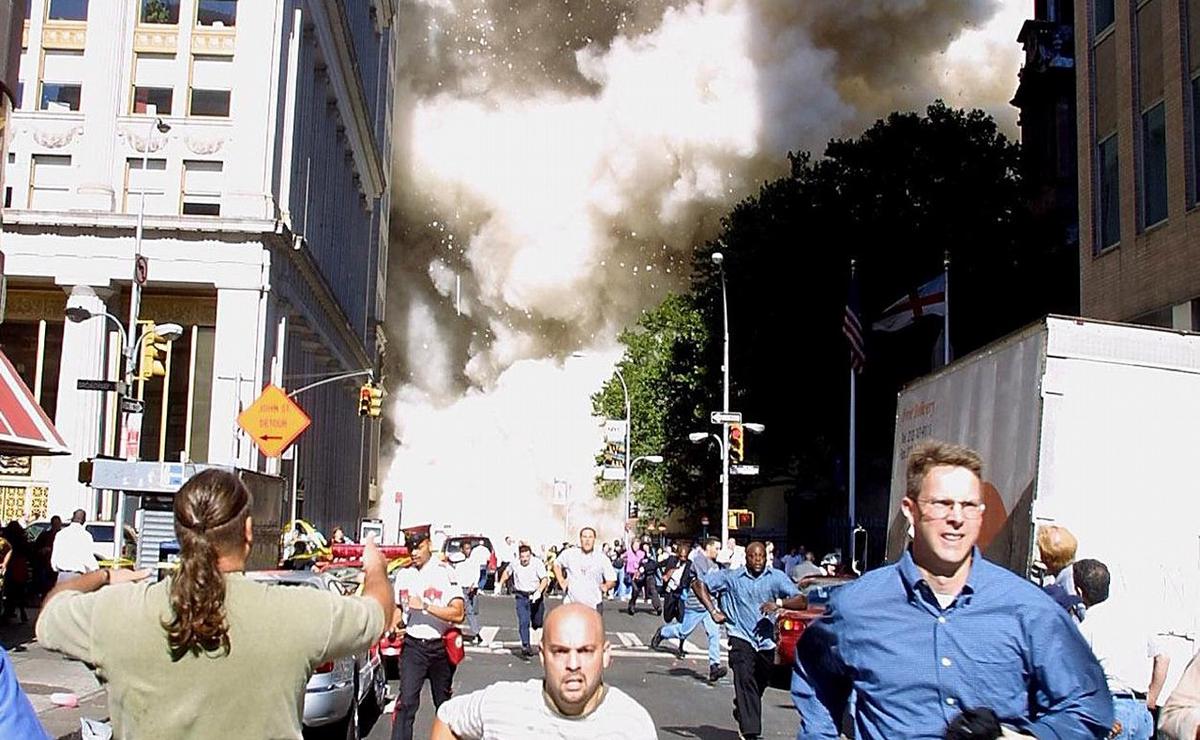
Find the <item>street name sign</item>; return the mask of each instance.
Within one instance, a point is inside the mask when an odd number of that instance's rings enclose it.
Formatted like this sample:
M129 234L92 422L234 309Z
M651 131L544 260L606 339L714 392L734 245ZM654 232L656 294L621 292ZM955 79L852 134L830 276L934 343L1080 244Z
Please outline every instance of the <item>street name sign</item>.
M741 412L723 412L715 411L710 413L711 424L734 424L742 422L742 416Z
M265 387L262 393L254 403L239 415L238 424L253 440L263 454L268 457L279 457L288 446L311 425L311 419L282 389L272 384Z
M122 393L126 390L124 382L115 380L91 379L79 379L77 382L77 389L84 391L93 391L116 392Z

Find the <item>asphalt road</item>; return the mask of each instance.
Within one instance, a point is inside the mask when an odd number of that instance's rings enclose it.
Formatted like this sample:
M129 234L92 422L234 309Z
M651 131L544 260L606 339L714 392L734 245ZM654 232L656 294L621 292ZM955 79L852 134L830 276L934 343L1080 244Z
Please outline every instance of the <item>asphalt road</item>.
M660 738L698 738L702 740L736 740L738 733L731 715L733 690L731 674L711 686L707 680L706 639L702 628L696 629L687 647L687 658L678 661L671 653L650 651L648 642L662 619L644 611L631 617L616 608L616 602L607 602L605 616L607 636L614 649L614 659L605 676L607 682L622 689L642 704L654 718ZM537 657L526 663L514 654L519 642L511 597L480 597L481 623L486 645L468 648L467 657L458 667L453 687L456 695L476 690L498 681L525 680L542 676ZM795 738L798 718L786 690L771 688L764 694L764 738ZM429 738L433 718L432 702L426 685L414 730L415 738ZM368 737L374 740L390 739L390 712L373 723ZM394 695L398 684L392 681L391 690Z

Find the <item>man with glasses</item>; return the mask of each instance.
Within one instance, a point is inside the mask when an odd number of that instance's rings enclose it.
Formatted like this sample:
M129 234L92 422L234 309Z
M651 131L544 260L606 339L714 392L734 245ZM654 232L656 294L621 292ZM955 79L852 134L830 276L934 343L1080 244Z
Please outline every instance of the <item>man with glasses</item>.
M836 738L850 694L855 692L854 738L944 737L948 725L964 710L992 710L1011 735L1047 738L1106 738L1113 724L1112 704L1103 671L1068 614L1034 584L984 559L976 545L982 526L982 462L975 450L932 440L917 446L908 461L906 491L901 508L913 531L913 543L896 564L874 570L833 592L824 616L806 629L797 647L792 686L793 701L802 719L797 739Z

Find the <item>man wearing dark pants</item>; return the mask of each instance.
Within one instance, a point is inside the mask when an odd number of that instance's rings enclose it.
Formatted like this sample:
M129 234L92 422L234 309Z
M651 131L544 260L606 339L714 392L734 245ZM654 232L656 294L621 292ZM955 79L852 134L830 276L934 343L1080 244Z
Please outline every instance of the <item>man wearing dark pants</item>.
M435 709L450 697L455 668L447 655L443 635L455 623L461 622L466 614L462 589L452 582L449 566L431 559L428 529L406 534L406 543L412 556L412 565L399 573L396 579L396 602L399 607L395 613L393 628L404 628L404 643L400 658L400 692L397 700L391 740L412 740L414 721L419 708L421 688L428 677Z
M791 580L779 570L767 569L766 547L760 542L753 542L745 548L746 565L737 569L715 570L693 582L697 598L717 624L726 623L729 630L729 665L734 674L735 699L734 714L742 738L758 738L761 734L761 702L774 661L774 625L769 616L780 609L805 609L808 602ZM718 609L712 595L721 595L724 609Z
M521 658L528 658L537 651L531 647L530 628L539 629L542 625L545 609L545 603L542 597L549 582L548 572L541 560L532 557L531 549L526 543L519 546L518 562L512 563L504 570L498 583L511 581L511 587L515 595L515 604L518 621L519 633L522 645Z

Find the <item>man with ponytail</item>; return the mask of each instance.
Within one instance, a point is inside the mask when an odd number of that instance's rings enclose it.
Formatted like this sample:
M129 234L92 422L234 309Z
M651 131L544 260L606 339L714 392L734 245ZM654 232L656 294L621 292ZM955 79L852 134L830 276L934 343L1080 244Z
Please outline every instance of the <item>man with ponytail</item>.
M346 597L316 589L273 586L247 579L244 572L253 537L251 495L235 474L212 468L193 476L174 497L175 531L181 547L179 570L171 577L155 584L146 580L149 571L102 570L59 585L48 594L37 624L37 639L45 646L92 664L106 683L114 738L254 737L300 738L304 689L315 665L365 650L379 638L392 618L393 605L384 560L374 542L367 542L363 559L365 576L362 596Z

